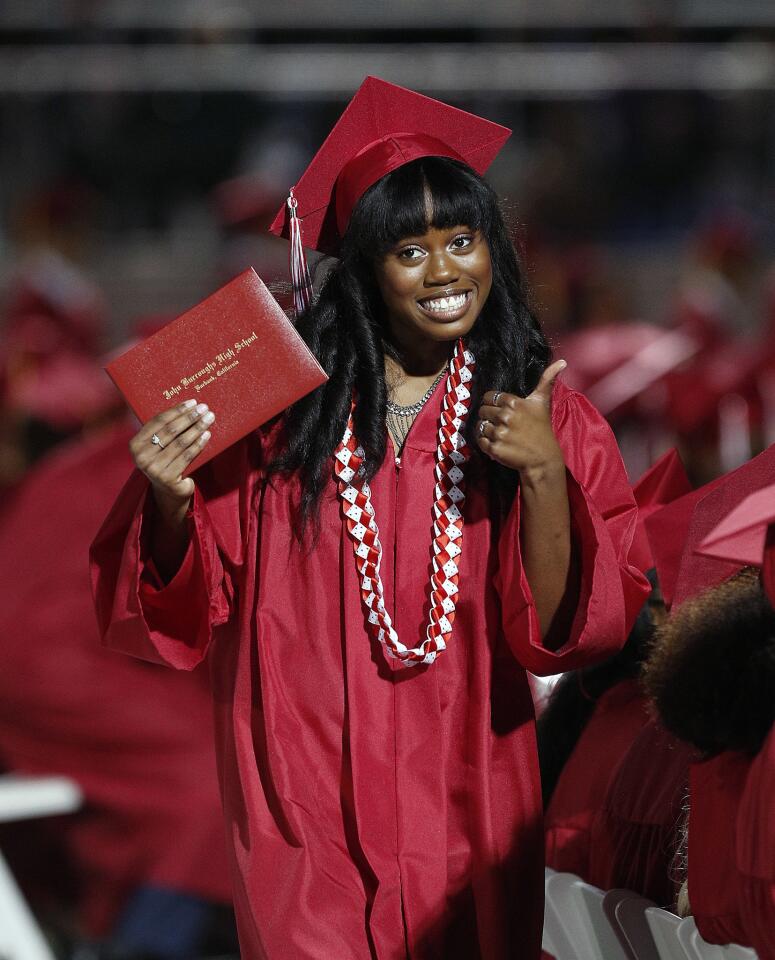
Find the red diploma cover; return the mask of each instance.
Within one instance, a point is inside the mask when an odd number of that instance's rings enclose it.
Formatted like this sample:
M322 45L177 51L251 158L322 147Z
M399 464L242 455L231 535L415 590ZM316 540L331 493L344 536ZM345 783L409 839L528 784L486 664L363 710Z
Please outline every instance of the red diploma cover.
M215 414L211 439L184 474L185 476L325 382L326 374L252 267L153 335L108 364L106 370L136 415L143 423L174 404L190 398L206 403Z

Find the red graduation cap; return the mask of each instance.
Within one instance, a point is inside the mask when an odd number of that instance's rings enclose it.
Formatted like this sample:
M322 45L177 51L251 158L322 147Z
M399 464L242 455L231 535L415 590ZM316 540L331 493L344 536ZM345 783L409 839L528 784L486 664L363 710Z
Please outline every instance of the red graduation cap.
M411 161L426 156L441 156L463 161L480 174L484 173L511 133L509 129L454 107L369 75L363 82L292 192L304 247L336 256L353 208L364 192L386 174ZM280 210L270 228L271 232L292 240L292 211L290 203Z
M704 538L695 549L694 553L743 565L762 566L768 527L775 521L775 484L771 484L750 494L718 522Z
M633 487L633 492L638 508L638 520L630 552L630 562L644 572L656 566L645 528L645 519L664 506L691 492L691 485L678 451L673 447L653 464Z
M679 498L652 513L644 518L644 524L665 605L669 608L673 602L683 554L695 506L701 499L722 482L723 478L718 479Z
M670 373L666 380L670 421L681 434L689 434L717 421L720 403L730 394L738 394L749 399L754 395L757 374L762 364L763 354L762 345L736 342L730 339L726 339L715 346L704 351L691 362Z
M775 607L775 484L771 484L749 495L711 530L696 549L695 553L743 565L761 566L763 586L771 603Z
M692 516L677 581L674 602L680 603L729 578L748 562L751 549L750 540L734 559L709 554L705 548L701 553L697 549L733 510L738 507L753 494L771 485L775 470L775 444L759 455L714 483L714 488L697 503Z

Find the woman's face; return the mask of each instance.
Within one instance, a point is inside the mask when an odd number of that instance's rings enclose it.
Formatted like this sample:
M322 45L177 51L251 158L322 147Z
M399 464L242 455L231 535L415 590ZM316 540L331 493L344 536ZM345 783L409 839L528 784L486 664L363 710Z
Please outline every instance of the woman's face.
M431 228L421 235L405 238L393 247L375 266L377 281L387 313L388 322L392 333L399 342L408 343L418 339L438 341L451 341L468 334L481 311L492 286L492 266L488 245L482 233L462 225L441 229Z

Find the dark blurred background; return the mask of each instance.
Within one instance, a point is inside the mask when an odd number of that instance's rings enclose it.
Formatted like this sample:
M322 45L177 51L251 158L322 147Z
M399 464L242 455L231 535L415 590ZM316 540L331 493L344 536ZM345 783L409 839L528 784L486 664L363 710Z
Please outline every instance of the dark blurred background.
M389 4L302 0L287 3L97 2L11 2L0 8L0 281L7 303L25 275L64 297L90 297L101 349L115 346L131 334L139 317L180 312L250 263L268 280L285 274L286 244L263 234L267 222L364 76L371 73L473 110L514 128L514 135L490 172L523 247L539 312L561 347L564 332L626 321L671 326L686 307L732 337L757 337L769 332L772 294L769 263L773 242L773 111L775 10L769 2L723 0L598 2L393 2ZM636 455L630 468L640 470L644 456Z
M469 0L196 2L192 0L6 0L0 8L0 553L35 597L62 581L62 564L41 562L79 549L83 553L129 466L125 442L133 429L100 366L105 354L177 315L250 264L279 290L287 277L287 245L264 230L365 74L376 75L512 126L514 134L491 170L528 273L536 309L569 368L565 379L587 391L615 427L632 480L672 443L678 445L696 483L736 466L775 440L775 7L771 0ZM37 757L13 740L27 715L45 713L50 691L21 693L1 723L0 764L10 771L65 773L83 786L77 769ZM39 628L40 659L18 653L34 634L29 598L0 624L1 676L35 675L52 642L51 626ZM131 890L146 883L136 871L98 921L52 910L70 939L108 937ZM75 571L67 593L83 597L82 607L60 616L83 639L82 658L96 645L85 583ZM47 518L27 568L19 567L19 540L33 516ZM79 524L84 544L75 547L64 516L75 501L93 508ZM86 697L73 706L73 684L62 684L72 712L93 710ZM99 480L94 462L116 464L112 485ZM110 817L110 810L87 793L85 809ZM102 886L119 881L96 872ZM82 869L75 846L67 855Z

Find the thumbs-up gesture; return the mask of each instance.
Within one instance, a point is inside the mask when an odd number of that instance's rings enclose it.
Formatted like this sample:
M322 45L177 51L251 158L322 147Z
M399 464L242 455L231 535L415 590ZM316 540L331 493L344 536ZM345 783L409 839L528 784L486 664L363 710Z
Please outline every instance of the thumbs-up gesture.
M488 391L483 398L476 429L478 446L485 454L504 466L519 471L523 479L528 482L534 478L542 478L561 469L563 477L565 467L562 452L551 427L551 397L555 379L567 365L564 360L558 360L547 367L534 391L524 399L508 393Z

